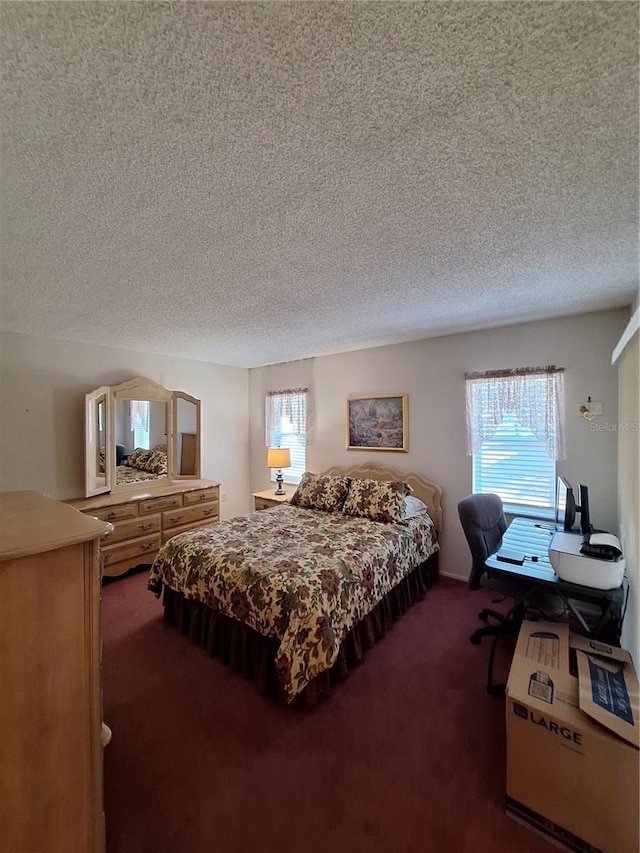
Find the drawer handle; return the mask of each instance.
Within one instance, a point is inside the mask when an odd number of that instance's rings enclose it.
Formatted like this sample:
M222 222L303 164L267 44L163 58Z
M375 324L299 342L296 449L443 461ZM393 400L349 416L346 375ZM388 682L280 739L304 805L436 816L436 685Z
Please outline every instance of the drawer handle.
M202 502L202 500L206 500L208 496L205 494L200 494L199 498Z
M139 529L142 531L146 531L152 529L153 527L153 523L149 523L145 524L143 523L139 525Z
M171 516L173 517L169 517L171 522L175 524L182 520L182 516Z
M107 514L107 519L111 520L117 518L117 513L113 511L112 511Z
M213 508L206 508L204 511L204 515L207 516L208 516L213 512Z
M142 544L139 546L139 550L145 552L152 549L154 544L150 543L146 543L148 544Z

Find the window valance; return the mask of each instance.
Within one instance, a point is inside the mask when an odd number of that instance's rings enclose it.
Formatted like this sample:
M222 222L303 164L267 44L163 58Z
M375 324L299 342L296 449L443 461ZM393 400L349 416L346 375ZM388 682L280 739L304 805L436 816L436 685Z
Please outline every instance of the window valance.
M289 426L288 431L304 436L306 432L306 413L308 388L296 388L265 392L265 446L271 446L275 428L281 424L283 418L287 419Z
M466 394L467 451L470 456L478 452L483 442L493 436L507 414L515 415L519 422L530 429L537 438L545 443L549 457L556 460L566 458L564 419L564 369L553 366L506 369L465 374Z

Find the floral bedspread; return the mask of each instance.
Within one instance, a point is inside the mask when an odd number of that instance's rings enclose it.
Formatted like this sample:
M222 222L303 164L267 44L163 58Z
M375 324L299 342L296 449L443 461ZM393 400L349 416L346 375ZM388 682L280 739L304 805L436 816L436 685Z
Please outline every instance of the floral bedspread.
M124 465L116 467L116 483L118 484L139 482L158 479L158 475L157 474Z
M283 505L180 534L163 545L152 566L148 587L159 596L164 584L192 600L197 600L256 629L262 635L280 639L276 668L288 702L317 675L334 665L342 638L404 577L439 548L432 520L425 513L400 525Z

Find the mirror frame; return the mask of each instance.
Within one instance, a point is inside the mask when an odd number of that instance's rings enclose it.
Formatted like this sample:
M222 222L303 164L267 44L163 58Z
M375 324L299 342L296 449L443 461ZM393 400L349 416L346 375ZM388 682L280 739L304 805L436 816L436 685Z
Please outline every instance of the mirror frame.
M109 386L102 386L85 395L85 496L90 497L110 491L110 471L112 451L110 408L109 404L110 390ZM104 417L105 441L105 452L104 477L99 476L97 461L98 457L97 441L95 441L96 429L99 422L99 404L103 399L105 404Z
M169 485L176 480L200 480L201 455L200 451L201 433L200 400L182 391L171 391L146 377L135 377L124 382L111 386L103 386L85 395L85 496L90 497L108 492L117 493L143 489L153 491L156 487ZM167 475L156 479L120 484L116 483L116 455L115 451L116 431L116 404L117 400L147 400L151 402L164 402L166 411ZM196 430L194 474L180 474L176 454L179 443L174 434L174 428L178 421L177 417L179 400L184 400L196 406ZM93 435L98 415L98 404L103 397L106 402L105 409L106 441L104 485L98 477L96 443Z
M136 377L111 387L111 435L112 457L110 471L111 491L128 491L154 485L170 483L173 478L173 474L171 462L173 456L172 435L172 409L171 404L172 392L157 383L144 377ZM130 483L118 484L116 477L116 456L115 451L117 402L121 400L128 401L137 400L155 402L161 402L165 404L165 426L167 442L167 475L150 481L141 481Z
M172 422L173 426L172 433L174 449L174 456L172 466L174 473L174 479L178 480L193 479L195 474L181 474L181 463L178 458L178 454L181 449L178 430L179 426L179 415L178 410L180 400L183 400L195 406L195 436L196 434L194 468L195 472L199 472L201 463L200 451L201 419L201 407L200 400L180 391L174 391L172 394Z

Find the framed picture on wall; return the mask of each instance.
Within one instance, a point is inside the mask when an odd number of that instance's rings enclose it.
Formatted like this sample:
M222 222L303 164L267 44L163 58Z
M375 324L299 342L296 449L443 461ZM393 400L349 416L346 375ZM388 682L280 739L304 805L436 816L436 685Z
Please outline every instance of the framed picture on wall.
M347 397L347 437L346 444L348 450L372 450L408 452L408 394L403 393L369 396Z

